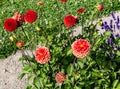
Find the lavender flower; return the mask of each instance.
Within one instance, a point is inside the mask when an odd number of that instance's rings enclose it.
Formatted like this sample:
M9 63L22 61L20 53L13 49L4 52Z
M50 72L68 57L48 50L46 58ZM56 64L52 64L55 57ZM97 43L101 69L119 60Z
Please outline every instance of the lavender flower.
M119 16L117 16L117 21L119 24Z
M117 29L120 29L120 26L118 22L115 22L116 24Z
M110 20L110 28L114 27L112 26L113 20Z
M120 46L116 46L116 48L119 52L120 50Z
M120 38L120 34L116 34L115 37Z
M114 42L115 38L113 34L111 34L111 36L107 39L107 43L113 47L114 46Z
M115 14L112 12L111 15L112 16L115 21L116 19Z
M111 29L108 25L106 21L102 24L102 28L106 30L107 32L110 28Z

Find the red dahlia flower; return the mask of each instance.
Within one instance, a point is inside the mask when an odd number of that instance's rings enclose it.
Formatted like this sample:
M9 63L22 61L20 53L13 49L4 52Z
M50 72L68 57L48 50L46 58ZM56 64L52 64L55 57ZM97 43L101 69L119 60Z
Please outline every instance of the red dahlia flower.
M102 11L104 8L105 7L101 4L97 4L99 5L97 7L98 11Z
M61 83L65 81L66 80L66 76L62 73L60 72L56 74L55 78L58 83Z
M29 23L32 23L36 21L37 17L37 13L36 12L32 10L29 10L25 13L24 17L25 21Z
M72 45L72 51L73 55L77 57L78 58L83 58L87 56L90 50L90 45L88 41L83 39L79 39L75 41L74 41Z
M59 0L62 2L67 2L67 0Z
M68 15L64 18L64 24L66 27L70 27L74 26L77 20L75 17L76 16Z
M48 48L46 47L41 47L37 49L35 55L36 61L41 64L43 64L47 63L50 59L50 53Z
M20 13L16 12L12 18L16 20L19 27L20 26L24 23L24 16Z
M4 27L7 31L11 32L15 30L17 27L17 21L12 18L9 18L5 20L4 23Z
M85 8L80 8L80 10L79 8L77 12L79 13L83 13L85 10Z

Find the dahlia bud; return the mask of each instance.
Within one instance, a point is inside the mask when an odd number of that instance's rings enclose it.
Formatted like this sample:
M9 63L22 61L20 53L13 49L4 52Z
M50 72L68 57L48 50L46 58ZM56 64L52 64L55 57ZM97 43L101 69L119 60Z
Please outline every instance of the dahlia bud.
M19 48L23 47L24 43L23 41L18 41L16 44L17 47Z
M8 38L12 41L14 41L14 36L11 36Z
M105 7L101 4L98 4L97 7L98 11L102 11L104 8Z
M39 6L44 4L42 3L44 2L41 1L37 2L38 7Z
M16 20L17 21L17 25L20 26L24 23L24 16L20 13L16 12L12 18Z
M66 79L66 78L65 74L64 74L60 72L56 74L55 78L58 83L61 83L65 81Z
M85 8L81 8L76 11L79 13L84 13L85 12Z

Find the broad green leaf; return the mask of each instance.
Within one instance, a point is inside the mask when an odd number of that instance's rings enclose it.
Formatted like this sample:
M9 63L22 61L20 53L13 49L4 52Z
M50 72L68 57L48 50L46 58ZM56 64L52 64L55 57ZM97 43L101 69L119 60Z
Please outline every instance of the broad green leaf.
M113 83L113 89L116 88L116 87L119 82L119 80L114 80Z
M116 89L120 89L120 83L118 83L118 86L117 84Z
M67 68L67 74L72 75L73 70L74 68L73 69L73 64L70 64Z
M28 89L33 89L31 85L29 85L25 88Z

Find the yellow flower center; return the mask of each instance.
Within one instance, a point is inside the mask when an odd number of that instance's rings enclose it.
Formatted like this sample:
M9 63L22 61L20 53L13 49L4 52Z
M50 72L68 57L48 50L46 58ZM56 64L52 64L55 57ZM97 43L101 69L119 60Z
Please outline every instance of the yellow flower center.
M82 44L80 45L81 49L84 45Z
M41 56L44 54L39 52L38 54Z

